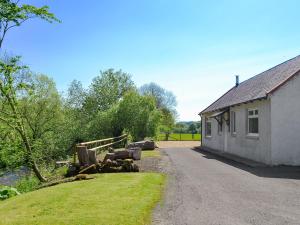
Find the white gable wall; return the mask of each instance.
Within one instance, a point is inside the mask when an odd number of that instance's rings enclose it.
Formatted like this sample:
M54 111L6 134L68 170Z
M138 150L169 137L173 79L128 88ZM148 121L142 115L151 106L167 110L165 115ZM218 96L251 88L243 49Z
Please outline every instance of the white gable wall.
M272 145L272 164L277 165L300 165L300 74L293 78L277 90L271 97L271 119L272 133L271 137Z

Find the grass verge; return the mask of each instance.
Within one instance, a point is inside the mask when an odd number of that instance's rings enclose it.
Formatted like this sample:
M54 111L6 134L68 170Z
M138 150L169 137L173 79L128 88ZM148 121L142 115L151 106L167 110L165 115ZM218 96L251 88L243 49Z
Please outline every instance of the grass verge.
M142 156L141 156L142 158L151 157L160 157L160 152L157 150L145 150L143 151L142 152Z
M99 174L95 175L96 179L67 183L31 192L0 202L0 216L1 220L0 224L20 224L24 225L31 224L40 224L44 225L53 224L75 224L124 225L128 225L149 224L152 210L161 197L162 191L165 181L165 176L157 173L119 173L115 174Z

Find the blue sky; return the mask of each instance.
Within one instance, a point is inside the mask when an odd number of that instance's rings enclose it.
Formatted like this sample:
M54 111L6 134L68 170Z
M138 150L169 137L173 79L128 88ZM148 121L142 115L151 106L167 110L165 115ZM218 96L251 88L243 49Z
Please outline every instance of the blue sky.
M300 17L299 11L300 1L252 0L201 1L185 0L88 0L84 1L74 0L23 0L22 3L30 3L38 6L49 5L51 9L62 22L61 24L50 24L37 20L26 23L21 27L10 32L4 44L5 49L10 53L22 55L24 62L30 66L32 70L49 75L57 82L57 86L60 91L65 91L73 79L80 80L87 87L93 78L102 70L110 68L120 69L131 74L133 79L138 86L152 81L171 91L177 96L178 104L179 120L199 120L198 113L234 85L235 79L234 75L239 74L242 81L286 60L300 54L300 31L299 27Z

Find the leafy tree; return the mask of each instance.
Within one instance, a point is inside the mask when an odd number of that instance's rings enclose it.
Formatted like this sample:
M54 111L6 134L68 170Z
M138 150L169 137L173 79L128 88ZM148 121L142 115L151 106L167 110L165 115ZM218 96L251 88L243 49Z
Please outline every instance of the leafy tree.
M12 28L20 26L25 22L31 19L35 18L39 18L43 20L45 20L51 23L55 21L60 22L54 15L54 14L49 12L49 8L48 6L36 7L32 5L24 4L20 4L20 0L11 1L13 0L1 0L0 3L0 50L1 50L3 42L9 30L13 29Z
M168 91L161 87L157 84L152 82L153 83L146 84L142 86L141 86L139 90L142 95L147 95L155 97L157 108L162 109L167 109L171 112L175 113L175 108L177 105L177 103L175 95L170 91Z
M20 101L20 110L22 113L22 118L24 118L27 132L32 144L32 148L34 153L34 158L40 160L40 162L46 161L47 163L64 156L61 138L62 125L64 122L64 117L62 107L61 99L56 88L55 82L51 79L44 75L34 75L31 82L34 87L29 95L23 95Z
M192 122L189 126L188 131L193 134L197 132L197 129L195 124L193 123Z
M88 112L93 114L99 111L103 111L107 110L121 99L127 91L134 90L135 87L130 75L121 71L114 71L113 68L105 71L101 71L100 75L93 79L90 89L89 94L86 100L86 104L85 106Z
M0 113L0 121L18 133L21 140L25 147L26 151L26 159L28 163L32 168L35 174L40 181L47 181L42 175L39 170L33 155L32 145L31 145L26 128L25 122L21 112L18 99L24 94L30 95L32 91L32 86L28 82L21 80L20 82L17 78L21 71L27 68L19 65L19 57L15 57L10 59L7 63L0 61L0 94L2 101L7 107L3 107Z
M147 96L151 96L155 99L156 105L156 106L161 112L160 132L162 132L166 134L167 137L174 127L175 122L175 118L177 114L176 109L175 110L177 103L176 98L174 94L172 92L168 91L161 87L157 84L152 82L153 83L146 84L142 86L139 90L141 94Z
M116 126L129 132L133 138L133 141L142 140L146 137L152 137L156 135L157 128L159 124L160 120L160 112L156 109L155 102L154 98L150 96L140 96L136 91L132 91L127 93L119 104L117 114L117 118L115 124Z
M68 89L68 95L66 101L68 107L74 109L81 110L83 107L84 106L87 94L83 87L82 83L81 82L77 80L73 80L70 85Z

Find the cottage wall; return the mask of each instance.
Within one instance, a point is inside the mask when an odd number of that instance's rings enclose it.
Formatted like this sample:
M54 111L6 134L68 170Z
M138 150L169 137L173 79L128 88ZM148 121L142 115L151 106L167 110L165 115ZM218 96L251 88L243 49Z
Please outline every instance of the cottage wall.
M202 141L202 145L210 148L218 150L227 152L233 154L246 158L267 164L271 164L271 147L270 104L270 100L263 100L259 101L254 101L253 103L243 104L230 108L230 112L232 111L236 111L236 134L233 134L232 131L228 131L228 127L224 121L223 126L222 133L218 135L218 125L215 119L212 120L212 137L205 137L205 117L210 116L207 114L203 115L202 120L203 136ZM257 137L249 136L247 133L247 110L254 108L259 109L259 136ZM227 135L227 141L225 140Z
M271 97L271 119L272 133L271 137L272 145L272 164L277 165L281 164L288 165L300 165L300 74L299 74L293 78L277 90Z
M256 101L252 103L242 105L230 108L230 111L236 111L236 134L230 133L228 136L228 152L249 159L267 164L271 164L271 138L270 115L270 100L263 100L259 101ZM258 109L259 113L259 136L255 137L248 135L247 129L248 123L247 117L248 109L254 109L252 108Z

